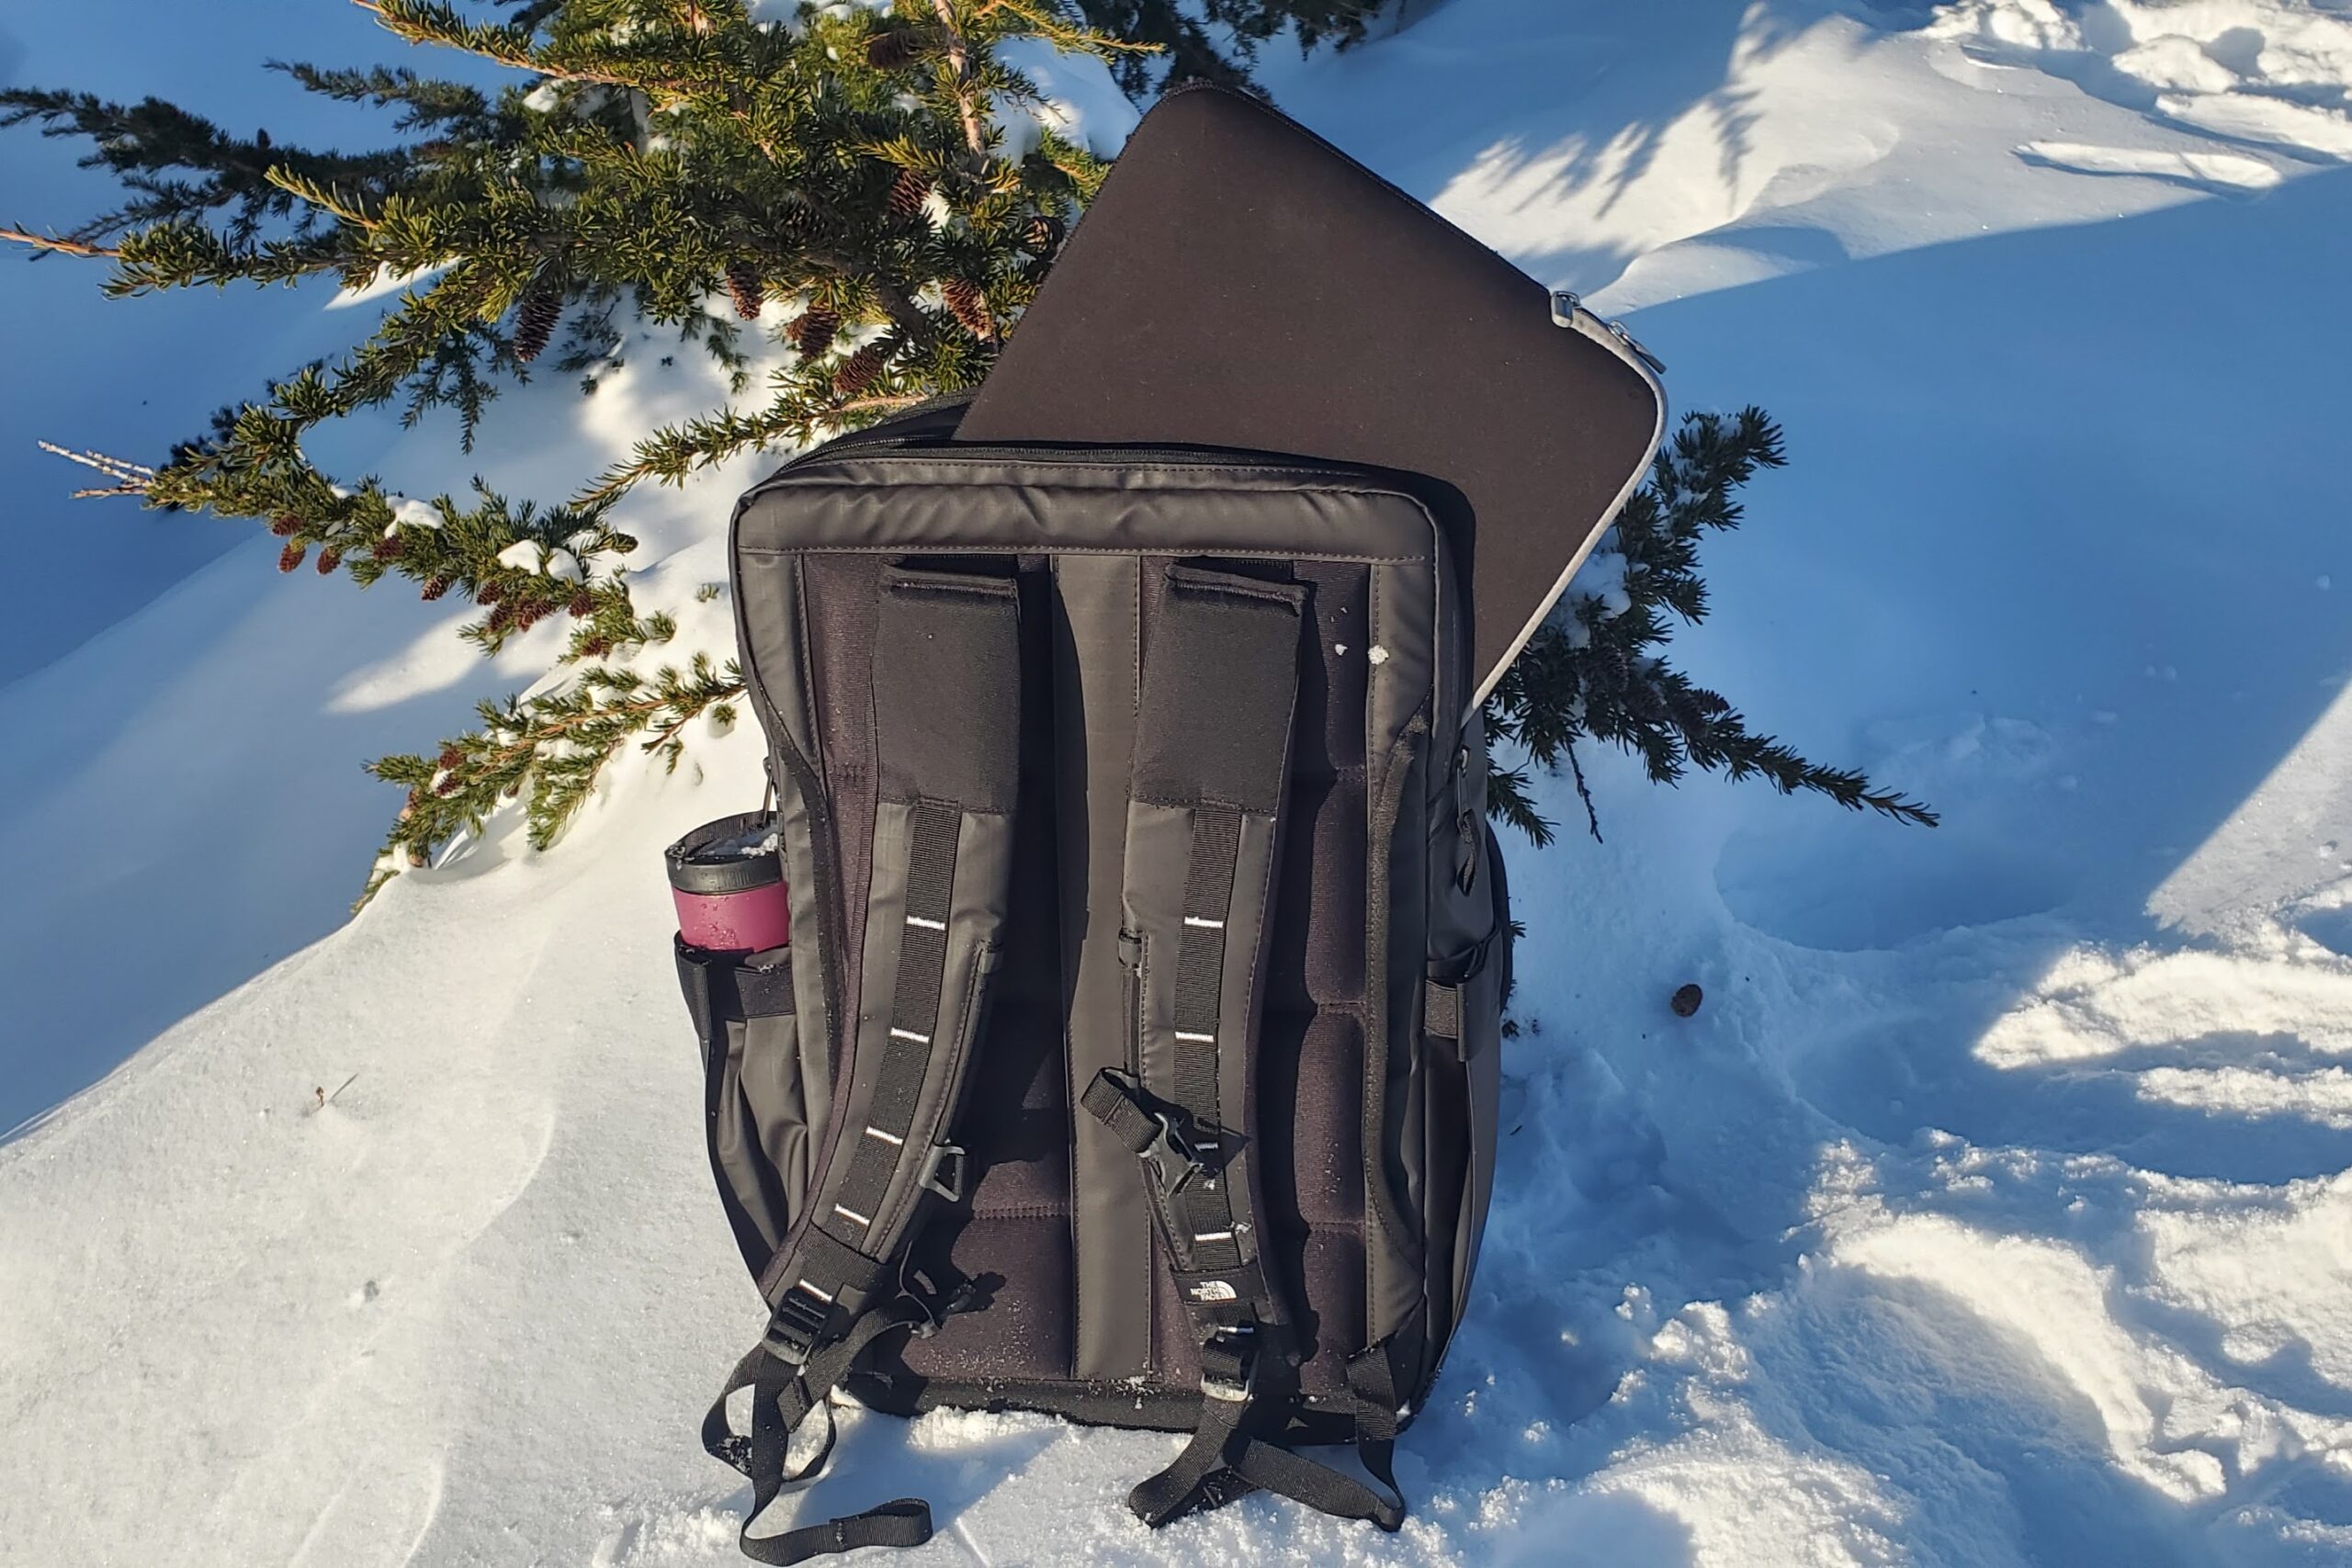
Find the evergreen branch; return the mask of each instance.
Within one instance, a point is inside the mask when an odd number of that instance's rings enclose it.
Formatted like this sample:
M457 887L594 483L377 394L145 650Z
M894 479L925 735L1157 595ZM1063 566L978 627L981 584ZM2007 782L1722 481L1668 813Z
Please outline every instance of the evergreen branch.
M673 770L684 757L685 729L700 718L722 729L732 723L745 682L734 660L718 667L707 654L696 654L684 669L666 665L650 678L606 664L591 665L571 682L525 699L481 705L481 726L445 741L434 758L404 754L379 758L367 766L369 773L409 792L383 846L396 864L422 865L452 839L479 831L501 804L529 796L524 807L532 847L548 849L592 796L606 764L630 741ZM362 902L382 884L373 877Z
M1781 431L1762 411L1750 407L1731 417L1707 412L1689 414L1658 457L1647 483L1623 510L1610 542L1624 562L1623 604L1611 607L1587 594L1566 598L1498 683L1486 713L1491 735L1519 744L1538 767L1571 773L1595 839L1600 837L1598 816L1575 746L1582 739L1605 741L1637 755L1652 782L1673 784L1691 767L1741 780L1758 777L1784 794L1815 793L1847 807L1926 826L1938 823L1934 811L1900 793L1877 789L1859 772L1815 764L1775 737L1755 733L1729 702L1668 666L1654 650L1671 639L1668 613L1692 623L1704 619L1707 604L1698 572L1697 542L1708 530L1736 528L1743 518L1736 495L1758 470L1785 464ZM1491 811L1542 842L1521 774L1497 773L1503 786L1489 796Z

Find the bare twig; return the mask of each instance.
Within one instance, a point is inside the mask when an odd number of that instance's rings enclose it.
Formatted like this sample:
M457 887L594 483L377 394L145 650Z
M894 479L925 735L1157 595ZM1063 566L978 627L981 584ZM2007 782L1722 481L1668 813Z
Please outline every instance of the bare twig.
M12 228L0 227L0 239L28 245L40 250L86 257L117 258L120 254L118 248L87 243L52 235L43 235Z
M967 82L968 52L949 0L932 0L947 41L946 59L956 80L956 92L967 147L977 156L986 155L986 139L975 96Z
M158 473L153 468L91 450L77 451L45 440L36 442L40 448L67 460L96 470L117 481L114 487L86 489L72 492L74 499L145 495Z

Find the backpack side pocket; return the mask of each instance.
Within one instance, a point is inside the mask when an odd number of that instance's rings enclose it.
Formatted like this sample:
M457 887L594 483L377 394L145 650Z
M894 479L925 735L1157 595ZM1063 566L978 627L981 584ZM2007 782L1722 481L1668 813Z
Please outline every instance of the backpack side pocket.
M806 1199L813 1153L788 949L750 953L714 953L679 942L675 946L680 982L703 1051L707 1142L715 1182L748 1269L756 1276L767 1265Z

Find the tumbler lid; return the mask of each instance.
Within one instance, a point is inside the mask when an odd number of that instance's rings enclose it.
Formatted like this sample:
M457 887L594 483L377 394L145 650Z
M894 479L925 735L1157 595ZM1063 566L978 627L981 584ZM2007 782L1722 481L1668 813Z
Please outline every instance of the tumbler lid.
M767 812L752 812L722 818L698 827L667 848L665 857L670 884L677 891L696 895L719 895L747 891L775 885L784 879L775 818Z

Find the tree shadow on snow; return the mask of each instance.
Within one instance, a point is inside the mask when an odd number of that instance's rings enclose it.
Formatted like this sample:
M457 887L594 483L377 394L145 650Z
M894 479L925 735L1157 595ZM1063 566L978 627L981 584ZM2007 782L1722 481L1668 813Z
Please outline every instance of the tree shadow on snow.
M2352 209L2352 173L2326 172L2246 202L2199 201L2113 222L2012 233L1804 271L1642 310L1635 330L1671 364L1683 400L1764 402L1789 428L1792 467L1757 484L1747 529L1707 545L1714 618L1680 640L1679 663L1804 747L1859 761L1945 810L1946 827L1920 834L1712 781L1659 792L1617 758L1586 758L1611 842L1513 853L1527 1010L1544 1028L1506 1056L1521 1137L1507 1140L1481 1292L1453 1363L1483 1420L1582 1420L1585 1431L1501 1454L1506 1473L1581 1477L1607 1466L1628 1440L1666 1440L1623 1377L1647 1356L1645 1329L1684 1305L1790 1288L1811 1247L1826 1149L1851 1142L1885 1171L1933 1167L1932 1128L1984 1149L2033 1151L1988 1195L1938 1175L1887 1206L2076 1247L2115 1272L2113 1318L2237 1387L2326 1416L2352 1404L2291 1336L2251 1363L2225 1351L2228 1324L2150 1301L2130 1223L2146 1201L2141 1173L2274 1187L2352 1168L2352 1133L2294 1089L2345 1062L2322 1020L2282 1026L2291 990L2240 1028L2211 1019L2211 976L2117 995L2105 1054L2066 1060L1979 1055L1996 1023L2043 1002L2053 965L2077 950L2233 953L2151 912L2196 920L2178 875L2332 714L2352 674L2352 625L2329 594L2346 576L2334 446L2345 410L2338 347L2352 337L2352 306L2332 274ZM2128 1474L2086 1430L2080 1394L2063 1373L1954 1393L1922 1371L1932 1409L1827 1402L1791 1411L1785 1435L1880 1470L1929 1435L1995 1476L2031 1561L2196 1561L2204 1546L2178 1530L2293 1491L2307 1517L2352 1524L2352 1492L2275 1464L2193 1506ZM2342 876L2320 859L2255 855L2224 893L2260 907ZM1871 1286L1885 1309L1961 1337L1973 1318L1927 1288ZM1686 978L1707 988L1698 1018L1670 1019L1662 998ZM1433 1407L1430 1454L1467 1434ZM2342 934L2335 909L2301 918L2316 942ZM1788 1349L1791 1385L1818 1382Z

